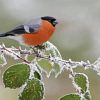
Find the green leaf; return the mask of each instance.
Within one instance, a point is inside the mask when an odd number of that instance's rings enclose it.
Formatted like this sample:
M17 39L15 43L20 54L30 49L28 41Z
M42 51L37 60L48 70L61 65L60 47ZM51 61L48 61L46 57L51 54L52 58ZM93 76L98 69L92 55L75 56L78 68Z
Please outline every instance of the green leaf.
M81 97L77 94L68 94L70 95L66 95L60 98L59 100L81 100Z
M34 77L40 80L41 80L41 77L40 72L39 74L36 70L34 73Z
M86 100L91 100L91 96L89 91L87 92L86 92L84 96Z
M79 73L75 74L74 80L77 85L81 88L83 93L87 91L89 87L89 84L88 79L86 75L82 73Z
M38 63L44 71L48 74L50 73L52 69L52 64L47 60L43 59L39 61L38 62Z
M28 80L27 84L24 89L23 91L19 96L19 100L42 100L43 99L44 91L43 83L39 80L37 79L31 79L33 80Z
M25 64L15 64L17 65L13 65L7 69L4 73L3 78L3 80L5 87L14 88L14 89L17 88L21 87L29 77L30 73L30 69L29 65Z

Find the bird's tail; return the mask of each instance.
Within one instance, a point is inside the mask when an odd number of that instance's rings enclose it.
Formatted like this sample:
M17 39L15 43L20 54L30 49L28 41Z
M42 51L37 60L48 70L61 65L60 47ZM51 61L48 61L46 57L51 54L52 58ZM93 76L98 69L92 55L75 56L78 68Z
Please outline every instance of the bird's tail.
M0 33L0 37L12 36L13 36L15 35L9 32L5 32L7 33Z

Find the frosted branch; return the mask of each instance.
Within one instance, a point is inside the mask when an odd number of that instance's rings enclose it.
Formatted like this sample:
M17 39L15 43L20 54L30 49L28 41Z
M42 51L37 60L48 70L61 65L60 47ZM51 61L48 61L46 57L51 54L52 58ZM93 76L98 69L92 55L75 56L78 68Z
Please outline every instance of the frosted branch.
M93 63L88 62L90 61L85 62L83 61L77 62L79 61L72 61L71 59L67 60L64 60L60 57L53 57L49 55L49 56L45 54L45 52L41 50L35 49L34 47L30 50L25 50L27 49L23 50L20 48L14 48L16 47L8 48L4 46L6 45L3 44L1 45L0 46L0 52L1 52L12 57L16 60L18 59L26 63L31 64L32 62L33 61L28 61L28 59L26 59L28 55L30 55L41 59L45 59L51 61L49 62L53 62L56 63L60 65L62 70L64 69L64 68L68 70L72 73L73 73L73 70L72 69L77 67L80 66L85 68L85 69L89 68L94 70L95 71L99 74L100 74L100 58L99 58ZM21 55L24 55L25 57L24 59ZM34 48L35 50L36 51L33 50Z

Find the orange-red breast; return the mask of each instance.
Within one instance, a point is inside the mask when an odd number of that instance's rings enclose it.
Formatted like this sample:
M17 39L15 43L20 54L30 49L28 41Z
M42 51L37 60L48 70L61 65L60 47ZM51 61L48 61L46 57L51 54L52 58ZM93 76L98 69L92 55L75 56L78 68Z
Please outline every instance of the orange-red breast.
M54 32L56 24L58 23L56 19L53 17L48 16L44 16L44 17L39 18L32 21L28 23L21 25L10 31L5 33L0 34L0 37L4 37L9 36L13 38L15 37L13 36L17 36L15 38L16 40L18 35L21 39L22 41L22 42L28 45L33 46L41 45L43 43L49 40L49 39Z

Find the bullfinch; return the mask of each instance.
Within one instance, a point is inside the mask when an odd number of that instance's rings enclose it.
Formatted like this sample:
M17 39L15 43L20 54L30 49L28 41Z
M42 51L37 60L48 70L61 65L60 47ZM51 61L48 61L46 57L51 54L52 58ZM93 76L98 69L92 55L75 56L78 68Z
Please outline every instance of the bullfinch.
M56 19L56 18L49 16L43 16L45 17L41 17L37 19L35 19L27 23L23 24L19 26L14 29L12 29L12 30L5 33L0 34L0 37L6 37L8 36L13 38L17 40L17 36L19 38L20 36L20 40L17 41L20 41L25 44L31 46L35 46L40 45L49 40L49 39L52 35L54 33L56 24L58 24L57 20Z

